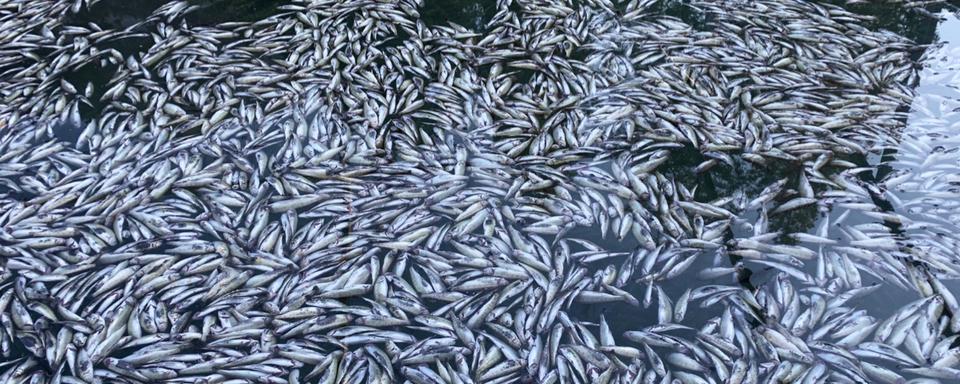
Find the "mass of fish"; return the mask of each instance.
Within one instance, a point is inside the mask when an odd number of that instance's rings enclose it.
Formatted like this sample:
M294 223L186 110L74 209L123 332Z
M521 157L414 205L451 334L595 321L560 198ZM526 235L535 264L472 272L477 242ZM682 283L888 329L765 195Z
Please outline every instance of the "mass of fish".
M960 139L960 51L919 44L891 31L866 27L870 18L828 3L796 0L498 0L492 17L479 27L427 22L420 16L425 0L300 0L284 3L264 19L192 26L185 17L199 7L188 1L167 1L142 21L112 26L79 20L75 15L109 5L109 0L0 0L0 383L931 383L960 381ZM667 5L684 7L698 22L666 14ZM914 97L924 86L943 86L937 98ZM916 1L904 7L924 7L941 1Z

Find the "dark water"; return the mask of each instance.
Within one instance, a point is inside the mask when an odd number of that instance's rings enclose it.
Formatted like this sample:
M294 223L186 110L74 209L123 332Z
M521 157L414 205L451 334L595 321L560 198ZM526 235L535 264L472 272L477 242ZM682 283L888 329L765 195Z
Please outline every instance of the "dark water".
M425 22L431 25L446 25L450 23L456 24L473 30L480 31L484 30L486 25L495 14L497 7L496 0L453 1L441 0L425 0L420 12L421 16Z
M191 26L210 26L225 22L238 21L254 21L266 18L281 11L278 7L285 4L290 4L290 0L191 0L187 3L196 8L189 13L185 21ZM134 1L112 0L101 0L92 3L90 6L81 8L80 12L68 16L68 23L83 25L92 21L104 29L124 29L134 26L148 18L157 9L170 1L166 0L142 0Z

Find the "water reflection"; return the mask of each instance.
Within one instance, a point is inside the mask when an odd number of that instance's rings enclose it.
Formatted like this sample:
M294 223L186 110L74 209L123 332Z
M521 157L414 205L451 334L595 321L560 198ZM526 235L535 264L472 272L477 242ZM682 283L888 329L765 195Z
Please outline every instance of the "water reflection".
M892 171L887 175L884 185L888 188L890 201L898 213L905 215L915 221L916 225L906 229L906 236L914 240L918 249L947 257L955 253L957 248L943 249L936 244L960 244L960 178L956 175L960 163L960 107L960 21L956 14L943 13L944 20L937 28L938 46L927 51L924 58L917 95L914 99L907 126L900 138L895 160L889 164ZM933 237L928 241L924 241L924 237Z
M910 222L898 223L886 222L851 209L837 207L821 218L817 225L829 225L833 233L839 233L836 228L885 226L900 245L899 251L925 261L942 260L955 260L960 238L960 182L956 172L960 164L960 140L957 135L960 130L960 31L960 21L957 14L941 13L942 21L934 28L936 47L927 50L922 59L923 68L906 124L899 138L893 138L895 151L888 150L881 156L873 156L870 166L878 169L877 173L866 178L882 189L885 194L872 201L890 212L905 216ZM864 275L863 285L879 283L879 290L851 302L857 307L869 309L872 316L882 319L905 305L923 296L908 281L899 281L891 275ZM942 270L945 285L956 292L960 292L960 277L947 270ZM813 273L816 267L809 264L807 270Z
M899 138L894 138L897 150L871 156L846 159L854 164L882 169L879 173L866 172L863 181L886 192L870 201L888 212L906 216L911 222L893 223L872 212L858 212L855 201L839 201L824 207L812 205L783 214L769 216L769 232L780 232L779 243L796 243L788 233L819 233L839 243L835 246L858 248L850 243L850 233L860 227L880 241L885 237L894 238L900 249L880 252L890 260L909 264L911 256L936 264L935 260L956 260L956 250L960 248L960 166L960 70L960 21L955 14L943 13L940 24L930 22L929 14L893 12L889 6L874 8L875 27L892 29L923 43L937 42L937 46L925 53L916 96ZM697 173L693 169L705 160L695 149L672 151L671 161L661 168L665 175L688 187L696 186L698 202L736 195L756 196L762 188L781 178L791 180L786 188L797 188L796 180L803 170L789 163L760 166L738 160L733 164L719 164L706 174ZM871 318L882 321L896 314L901 308L927 295L914 290L913 285L894 270L883 272L856 265L851 276L841 273L831 284L843 284L852 287L873 287L872 291L847 301L846 307L866 310ZM579 319L597 324L602 313L614 333L658 324L657 299L653 293L653 303L644 309L622 303L572 306L569 313ZM737 285L732 275L707 280L699 279L696 272L706 268L727 267L740 260L702 253L687 273L675 279L658 282L671 299L679 297L694 279L700 284ZM799 269L822 284L823 269L844 262L828 247L801 244L827 258L804 262ZM752 266L748 289L752 291L776 291L779 270L747 263ZM699 307L697 303L690 303L695 309L688 312L688 324L702 324L720 315L721 308ZM650 285L634 282L622 288L641 298L649 294ZM945 269L946 278L943 282L951 291L960 292L960 280ZM758 212L745 212L740 219L746 222L756 222ZM755 235L734 227L733 238L743 238ZM902 368L894 364L876 362L899 373ZM841 170L832 170L824 175L831 177ZM901 25L908 20L924 20Z

